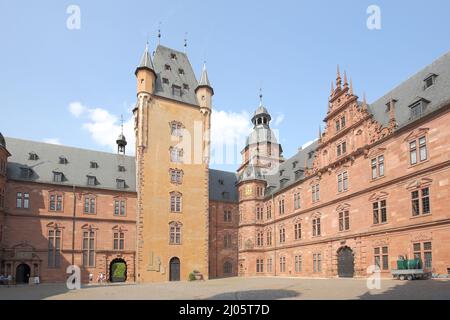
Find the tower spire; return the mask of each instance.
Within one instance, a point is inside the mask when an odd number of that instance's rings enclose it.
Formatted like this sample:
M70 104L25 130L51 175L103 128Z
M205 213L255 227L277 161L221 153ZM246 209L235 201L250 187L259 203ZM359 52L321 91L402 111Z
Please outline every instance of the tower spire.
M260 93L259 96L260 102L260 106L263 106L263 97L262 88L259 89Z
M159 22L158 33L158 45L160 45L161 35L161 22Z
M337 89L340 89L341 87L342 82L340 72L340 68L338 63L337 68L337 74L336 83Z
M118 153L123 155L125 154L125 150L127 143L126 139L123 133L123 125L124 121L123 119L123 115L121 115L121 132L116 141L116 143L118 147Z
M331 81L331 94L330 95L332 96L334 92L334 83L335 82Z
M196 89L197 90L202 87L205 87L209 88L212 92L213 95L214 93L214 91L209 80L209 79L206 66L206 60L203 65L202 72L200 80Z

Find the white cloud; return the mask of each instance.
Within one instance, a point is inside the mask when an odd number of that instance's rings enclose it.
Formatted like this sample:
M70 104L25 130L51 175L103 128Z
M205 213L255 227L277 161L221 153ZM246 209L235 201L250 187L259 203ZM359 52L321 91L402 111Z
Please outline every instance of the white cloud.
M73 115L78 118L79 117L86 111L86 107L85 107L79 102L73 102L69 104L69 110L72 114Z
M112 152L116 152L117 150L116 140L121 131L120 117L110 113L108 110L101 108L90 108L83 105L79 102L74 102L69 105L69 110L77 119L83 115L84 123L82 124L82 128L90 133L91 137L98 145L109 148ZM133 116L124 120L124 134L127 140L126 153L132 155L135 151L134 123Z
M244 147L245 140L252 128L249 114L244 111L240 113L222 111L220 110L215 110L212 112L211 125L211 163L220 164L237 164L241 162L240 149Z
M51 144L60 145L61 145L61 143L59 139L57 138L45 138L47 139L43 139L43 142Z
M285 115L283 114L278 114L275 119L274 125L276 126L280 125L283 121L285 117Z

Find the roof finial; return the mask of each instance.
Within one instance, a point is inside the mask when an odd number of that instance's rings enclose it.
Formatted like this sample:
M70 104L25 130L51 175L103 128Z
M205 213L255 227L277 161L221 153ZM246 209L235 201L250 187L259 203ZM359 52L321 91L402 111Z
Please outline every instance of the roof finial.
M263 96L262 89L261 86L259 90L260 92L259 96L260 100L260 106L263 106Z
M320 141L322 137L321 127L319 124L319 141Z
M347 75L346 71L344 71L344 87L347 87L348 86Z
M188 32L185 32L184 45L184 52L186 55L187 51L187 38Z
M353 95L353 85L351 77L350 80L350 87L349 91L350 95Z
M123 129L124 123L123 114L121 114L121 132L123 135Z
M158 33L158 45L160 45L161 35L161 22L159 22Z
M335 82L331 81L331 94L330 95L332 96L334 92L334 83Z
M363 100L362 109L364 112L367 108L367 105L366 94L364 91L363 96Z
M338 89L342 88L341 87L342 81L341 82L340 70L339 63L337 66L337 75L336 84Z

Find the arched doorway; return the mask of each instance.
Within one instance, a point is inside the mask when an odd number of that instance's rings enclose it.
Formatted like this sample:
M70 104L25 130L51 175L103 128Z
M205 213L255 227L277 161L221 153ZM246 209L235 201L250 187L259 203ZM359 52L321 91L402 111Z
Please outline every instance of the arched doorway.
M169 281L180 281L180 259L176 257L173 257L170 261L170 268L169 277Z
M350 278L354 276L354 257L353 252L350 247L345 246L345 247L340 248L337 253L338 261L338 276L341 277L346 278Z
M127 278L127 266L126 261L120 258L118 258L113 260L110 264L110 270L109 268L110 273L109 277L111 282L125 282Z
M19 284L28 284L29 282L30 274L31 270L29 265L24 263L21 264L16 267L16 283Z

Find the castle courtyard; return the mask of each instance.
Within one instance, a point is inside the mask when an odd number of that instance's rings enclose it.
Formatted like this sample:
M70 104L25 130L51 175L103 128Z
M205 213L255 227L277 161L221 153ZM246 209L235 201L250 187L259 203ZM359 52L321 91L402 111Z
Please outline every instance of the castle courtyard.
M243 279L236 277L197 282L179 282L132 284L97 286L98 285L84 286L79 290L68 290L63 284L43 284L36 286L23 285L19 286L0 286L0 300L16 299L77 300L157 300L161 299L174 300L274 300L283 299L294 300L327 299L347 300L345 299L368 300L378 299L389 300L401 299L446 300L450 299L450 280L443 280L401 281L389 279L381 279L381 289L368 290L366 284L366 279L359 278L349 279L316 279L306 278L252 277Z

